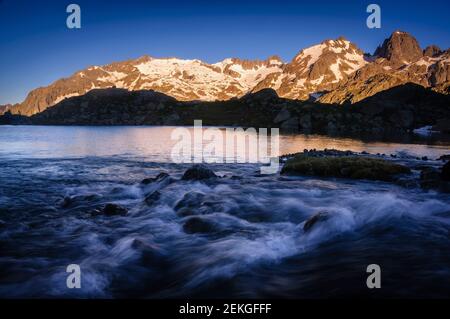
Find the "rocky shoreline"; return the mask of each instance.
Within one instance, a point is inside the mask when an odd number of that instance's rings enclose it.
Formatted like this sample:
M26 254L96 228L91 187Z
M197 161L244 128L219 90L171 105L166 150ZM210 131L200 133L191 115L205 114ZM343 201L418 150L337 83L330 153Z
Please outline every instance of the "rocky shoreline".
M191 126L195 120L202 120L205 126L219 126L269 128L278 128L283 132L335 135L356 134L366 133L371 135L402 134L411 134L421 128L428 127L434 132L450 133L450 96L410 83L384 91L354 104L335 105L307 101L291 100L279 97L273 89L265 89L258 92L248 94L241 98L226 101L206 102L195 101L183 102L154 91L129 91L122 89L113 89L93 90L82 96L65 99L56 105L30 117L6 113L0 117L0 124L59 125L124 125Z
M279 158L284 165L280 174L291 175L298 175L322 177L329 177L355 179L376 180L388 182L393 182L399 185L407 187L420 187L424 189L432 189L444 192L450 192L450 155L444 155L437 159L431 160L426 157L404 158L394 154L370 154L366 152L359 153L350 151L341 151L332 149L318 150L305 150L301 153L284 155Z

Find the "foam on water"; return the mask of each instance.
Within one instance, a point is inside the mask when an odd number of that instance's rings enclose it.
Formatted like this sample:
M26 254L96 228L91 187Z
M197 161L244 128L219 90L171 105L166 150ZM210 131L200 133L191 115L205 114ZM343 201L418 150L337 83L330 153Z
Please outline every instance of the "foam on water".
M450 227L450 198L444 194L380 182L375 182L258 175L258 165L210 165L222 178L208 181L183 181L179 178L190 165L176 165L134 156L109 156L30 158L2 153L0 171L0 218L3 222L0 234L0 296L5 297L298 297L321 297L369 293L362 289L365 267L371 263L381 263L389 277L385 293L388 297L423 296L443 296L448 293L450 265L448 250ZM82 268L82 290L69 290L66 286L66 266L75 263ZM129 212L126 216L95 216L89 213L108 203L115 203L126 207ZM317 223L307 233L303 229L305 222L317 212L328 212L329 218ZM195 217L211 228L186 232L186 222ZM171 177L145 185L140 180L157 175L162 172L168 173ZM145 197L157 190L161 195L152 202L146 203ZM406 161L418 161L412 157L404 156ZM435 282L434 290L429 289L429 282ZM70 197L69 204L64 205L64 197Z

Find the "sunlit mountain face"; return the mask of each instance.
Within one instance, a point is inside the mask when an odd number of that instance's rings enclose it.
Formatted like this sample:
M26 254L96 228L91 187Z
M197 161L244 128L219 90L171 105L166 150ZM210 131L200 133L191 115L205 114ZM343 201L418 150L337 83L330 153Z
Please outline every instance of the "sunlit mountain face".
M30 115L42 112L46 109L68 98L85 94L93 89L122 88L133 91L142 90L152 90L166 94L180 101L207 101L228 100L267 88L274 89L280 97L299 100L315 99L327 103L354 103L387 89L410 82L429 88L445 94L449 83L450 53L435 46L430 46L422 50L415 38L406 32L396 31L375 51L374 56L365 54L354 44L342 37L335 40L327 40L317 45L301 50L290 63L285 63L277 56L270 57L264 61L230 58L214 64L210 64L197 60L186 60L175 58L155 58L148 56L101 66L93 66L78 72L67 78L59 80L47 87L33 90L23 103L12 106L3 106L3 112L10 111L17 114Z

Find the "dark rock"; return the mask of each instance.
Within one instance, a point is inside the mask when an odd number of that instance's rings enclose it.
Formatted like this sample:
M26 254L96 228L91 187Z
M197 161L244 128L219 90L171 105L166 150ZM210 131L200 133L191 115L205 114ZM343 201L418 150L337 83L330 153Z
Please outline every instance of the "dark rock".
M216 227L209 221L199 217L192 217L187 220L183 226L183 230L187 233L189 234L202 233L210 233L216 231Z
M128 210L120 205L109 203L110 204L106 204L104 208L102 209L101 213L107 216L119 216L117 215L123 216L127 214L128 212Z
M410 169L405 166L381 159L355 156L326 156L322 157L312 156L306 155L299 155L286 162L282 169L281 174L296 174L312 176L327 177L335 177L357 179L362 179L388 181L393 181L401 174L405 174L410 173Z
M291 117L291 113L286 109L282 109L277 115L274 120L274 123L277 124L281 123L290 119Z
M450 161L450 154L445 154L447 155L443 155L436 160L438 160L448 162L446 161Z
M0 228L2 228L6 226L6 222L5 222L2 220L0 220Z
M421 171L420 178L420 184L422 188L428 189L435 188L439 188L441 183L441 175L439 171L437 169L429 167Z
M60 208L68 208L73 204L73 200L72 197L68 196L66 196L62 201L60 206L62 207Z
M423 52L419 44L415 38L409 34L401 31L397 31L392 34L390 38L385 40L382 46L378 47L374 54L374 55L385 58L393 63L404 64L404 61L409 62L414 62L418 60L423 56Z
M309 232L312 228L315 225L319 222L322 222L327 220L330 218L330 214L327 212L320 212L315 214L306 221L303 227L303 229L305 232Z
M152 192L145 197L145 202L150 206L154 204L154 203L160 199L161 195L162 194L158 191L153 191L155 192Z
M442 52L440 48L438 46L434 45L429 45L423 52L424 56L429 57L434 57L439 56Z
M145 265L154 266L159 266L167 264L167 256L161 252L159 248L155 245L150 244L141 239L134 239L131 245L132 248L138 251L142 254L142 260Z
M9 110L3 114L0 114L0 125L23 125L30 124L30 121L28 117L16 114L12 114Z
M301 127L304 131L308 132L312 130L312 119L310 114L306 114L306 115L301 116L299 120L299 123Z
M160 181L169 177L170 176L166 173L163 172L152 178L147 178L141 181L142 184L147 185L155 182Z
M436 124L433 126L432 130L447 134L450 134L450 118L441 118L436 120ZM449 70L450 72L450 67ZM440 65L439 63L438 65Z
M202 165L194 165L193 167L187 170L184 174L182 178L182 180L203 180L207 179L216 178L217 176L213 171L207 168Z
M177 202L174 208L180 216L187 216L194 215L196 210L198 210L202 205L205 196L203 193L195 192L190 192L185 194L181 200Z
M446 181L450 181L450 162L447 162L442 168L441 176L442 180Z
M285 121L281 124L280 128L286 131L298 131L299 129L299 120L297 117L293 117Z

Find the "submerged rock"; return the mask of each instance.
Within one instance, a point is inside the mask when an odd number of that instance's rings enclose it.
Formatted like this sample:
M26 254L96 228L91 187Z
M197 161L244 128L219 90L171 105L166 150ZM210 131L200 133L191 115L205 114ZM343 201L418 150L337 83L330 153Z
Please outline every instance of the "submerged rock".
M207 207L202 207L204 198L205 198L205 194L198 192L189 192L184 195L182 199L177 202L174 208L178 215L183 217L200 214L205 213L205 210L207 210Z
M158 191L153 191L155 192L152 192L145 197L145 202L149 205L153 205L154 203L160 199L161 195L162 194Z
M411 173L408 167L385 160L373 158L354 156L328 156L324 157L310 156L302 154L288 160L282 169L281 174L295 174L324 177L332 177L356 179L378 180L385 181L393 181L397 175Z
M161 266L167 264L167 256L160 250L158 246L148 243L141 239L137 238L132 241L131 247L138 251L142 254L142 260L145 265L150 266Z
M303 227L303 229L305 232L309 232L318 222L322 222L327 220L330 218L330 214L327 212L320 212L315 214L306 221Z
M183 230L187 233L189 234L202 233L210 233L216 231L216 229L215 225L211 222L202 218L198 217L192 217L187 220L183 226Z
M445 162L450 161L450 154L448 154L440 156L437 160L443 161Z
M109 203L108 205L107 203L101 211L102 214L108 216L123 216L127 214L128 212L129 211L125 208L117 204L115 204Z
M217 178L217 175L211 170L202 165L194 165L193 167L187 170L184 174L182 178L182 180L202 180L214 178Z
M147 178L141 181L141 184L147 185L156 182L161 181L169 177L170 177L167 173L163 172L154 177L150 178Z
M182 199L177 202L175 206L175 210L178 210L184 208L191 207L197 207L201 205L201 203L205 196L205 194L198 192L189 192L184 195Z

